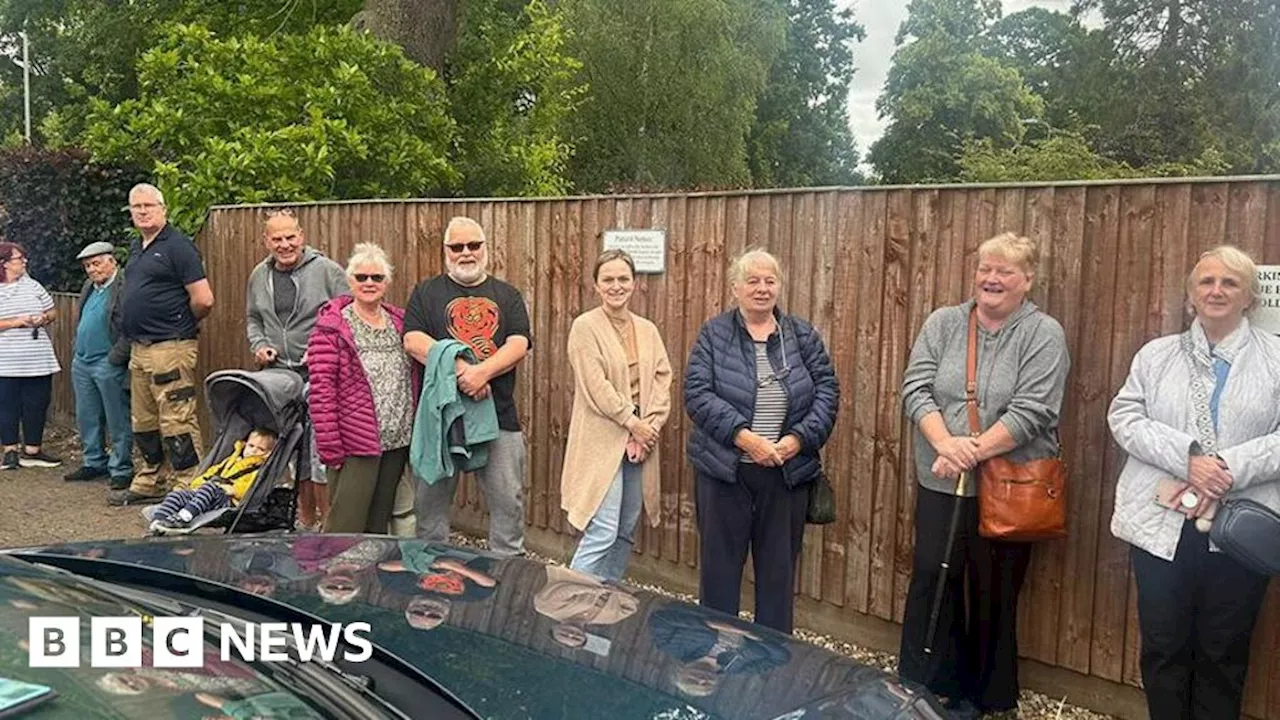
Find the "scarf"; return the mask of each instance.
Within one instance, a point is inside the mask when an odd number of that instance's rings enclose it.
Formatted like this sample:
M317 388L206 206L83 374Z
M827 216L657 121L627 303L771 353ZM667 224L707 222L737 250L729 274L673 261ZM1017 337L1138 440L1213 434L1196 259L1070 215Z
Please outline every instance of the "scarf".
M1231 367L1250 338L1248 319L1242 318L1240 324L1231 334L1215 345L1211 346L1198 319L1180 337L1180 347L1190 369L1192 410L1194 414L1196 440L1191 449L1192 454L1217 458L1217 435L1220 398ZM1216 502L1212 502L1195 522L1200 532L1209 532L1216 509ZM1189 483L1182 483L1178 496L1191 487Z

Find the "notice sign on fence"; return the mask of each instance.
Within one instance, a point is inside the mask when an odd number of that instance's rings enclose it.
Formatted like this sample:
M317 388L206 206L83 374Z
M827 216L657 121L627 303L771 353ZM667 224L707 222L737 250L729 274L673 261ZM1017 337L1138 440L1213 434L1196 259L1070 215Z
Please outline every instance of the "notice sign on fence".
M1280 265L1259 265L1258 274L1261 287L1261 294L1258 307L1251 322L1260 329L1271 333L1280 334Z
M636 273L665 273L665 230L605 230L603 246L604 250L621 249L630 254L636 266Z

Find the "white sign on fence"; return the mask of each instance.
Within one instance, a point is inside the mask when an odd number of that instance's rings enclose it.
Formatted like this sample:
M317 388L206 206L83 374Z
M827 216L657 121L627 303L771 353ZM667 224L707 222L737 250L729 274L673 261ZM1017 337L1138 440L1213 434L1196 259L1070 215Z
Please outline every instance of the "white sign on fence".
M654 230L610 230L604 232L603 248L607 250L612 249L621 249L630 254L636 266L636 273L665 273L665 230Z
M1259 305L1250 322L1260 329L1271 333L1280 334L1280 265L1259 265L1258 270L1258 276L1261 287L1261 295L1259 299Z

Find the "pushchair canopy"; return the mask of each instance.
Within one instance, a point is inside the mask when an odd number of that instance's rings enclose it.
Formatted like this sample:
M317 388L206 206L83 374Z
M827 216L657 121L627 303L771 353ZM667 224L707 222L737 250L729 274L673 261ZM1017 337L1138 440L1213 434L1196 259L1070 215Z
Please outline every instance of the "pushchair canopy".
M283 437L304 415L304 384L299 374L283 369L270 369L251 371L230 369L213 372L205 380L206 397L214 426L220 435L230 426L245 425L244 434L253 427L266 427Z

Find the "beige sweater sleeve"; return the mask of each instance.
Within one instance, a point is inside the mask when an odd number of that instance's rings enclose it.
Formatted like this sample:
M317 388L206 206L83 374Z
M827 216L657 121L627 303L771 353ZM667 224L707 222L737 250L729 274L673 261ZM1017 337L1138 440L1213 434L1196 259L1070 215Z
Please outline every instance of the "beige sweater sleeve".
M672 404L671 399L671 387L673 380L673 372L665 346L660 334L652 323L645 322L645 347L641 349L654 358L654 375L651 393L643 419L660 432L669 417Z

